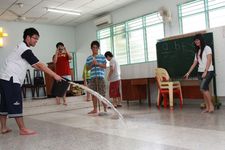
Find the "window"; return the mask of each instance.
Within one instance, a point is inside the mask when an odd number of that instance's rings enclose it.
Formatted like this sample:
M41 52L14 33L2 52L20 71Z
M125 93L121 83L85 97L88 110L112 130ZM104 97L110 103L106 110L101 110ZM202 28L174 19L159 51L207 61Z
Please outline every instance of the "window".
M186 33L191 32L202 30L209 28L211 28L225 25L225 20L223 19L225 16L225 0L195 0L193 1L178 5L179 15L178 13L179 17L180 29L182 33Z
M209 15L210 25L209 23L210 28L221 26L225 25L225 21L224 16L225 18L225 0L208 0L209 11Z
M100 44L100 53L104 55L106 51L112 51L111 48L112 47L111 42L112 44L111 39L111 35L110 37L111 33L110 28L106 28L106 29L101 30L98 34Z
M183 33L187 33L197 31L206 29L205 13L204 8L204 0L198 0L196 1L191 2L184 4L183 3L180 7L179 16L180 22L180 24L182 20Z
M157 40L164 37L164 27L162 19L158 12L150 14L140 17L121 23L102 29L97 31L97 37L100 42L101 46L101 53L103 54L104 49L110 50L113 53L120 65L134 63L139 63L149 61L156 61L156 44Z
M134 63L145 62L144 44L143 33L143 24L142 18L137 18L139 19L132 20L127 23L128 37L130 55L130 63Z
M120 65L125 64L127 64L128 59L126 58L128 58L127 51L126 37L125 28L125 23L121 24L120 24L113 27L114 37L113 35L114 47L114 56L115 56L117 60Z

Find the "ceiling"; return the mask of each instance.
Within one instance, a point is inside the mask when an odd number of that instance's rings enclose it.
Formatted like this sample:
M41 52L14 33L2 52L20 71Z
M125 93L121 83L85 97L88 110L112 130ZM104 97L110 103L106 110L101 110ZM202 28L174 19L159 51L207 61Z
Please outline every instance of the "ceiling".
M123 7L128 4L139 0L0 0L0 20L9 21L15 21L46 24L58 25L71 26L75 26L81 23L97 17L108 13L116 9ZM70 15L51 12L47 12L46 7L51 8L69 9L81 12L81 15L79 16Z

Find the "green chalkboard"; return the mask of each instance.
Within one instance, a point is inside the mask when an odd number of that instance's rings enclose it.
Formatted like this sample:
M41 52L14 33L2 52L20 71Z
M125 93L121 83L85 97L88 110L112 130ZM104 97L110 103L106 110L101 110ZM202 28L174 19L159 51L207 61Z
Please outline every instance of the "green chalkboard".
M186 74L193 62L195 56L193 40L194 35L189 37L185 37L177 39L161 41L157 42L156 46L157 48L157 59L158 67L165 68L168 72L171 78L181 78ZM212 50L214 54L213 37L213 33L204 33L203 36L205 40L207 45L209 45L212 49ZM197 75L197 67L196 67L190 76L192 77L196 77ZM213 65L214 63L214 57L213 59Z

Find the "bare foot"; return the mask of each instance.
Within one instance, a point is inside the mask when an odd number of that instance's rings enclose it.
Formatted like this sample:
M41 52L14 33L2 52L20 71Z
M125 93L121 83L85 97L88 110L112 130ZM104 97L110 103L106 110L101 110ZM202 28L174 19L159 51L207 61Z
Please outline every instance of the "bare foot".
M214 108L212 109L211 109L207 112L212 113L214 112Z
M12 130L8 128L4 129L3 130L2 128L1 133L4 134L11 132Z
M68 103L64 102L63 105L67 106L67 104Z
M56 101L56 104L58 105L62 104L60 102Z
M95 110L91 110L93 111L88 112L88 114L96 114L98 112Z
M208 112L211 113L215 112L214 111L214 106L212 105L209 110Z
M201 112L203 113L208 113L210 111L206 109Z
M33 135L37 134L35 131L25 128L26 129L22 129L18 132L20 132L20 135Z
M108 108L104 107L104 112L107 112L107 109Z

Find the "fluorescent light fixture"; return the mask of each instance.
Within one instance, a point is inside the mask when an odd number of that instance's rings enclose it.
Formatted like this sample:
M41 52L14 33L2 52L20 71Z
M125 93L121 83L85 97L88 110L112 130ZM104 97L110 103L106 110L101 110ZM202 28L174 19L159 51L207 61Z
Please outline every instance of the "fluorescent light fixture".
M47 11L53 12L66 14L77 15L82 15L80 14L82 13L71 10L60 9L52 8L47 8L46 7Z

